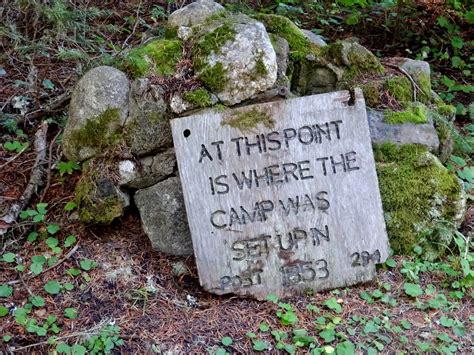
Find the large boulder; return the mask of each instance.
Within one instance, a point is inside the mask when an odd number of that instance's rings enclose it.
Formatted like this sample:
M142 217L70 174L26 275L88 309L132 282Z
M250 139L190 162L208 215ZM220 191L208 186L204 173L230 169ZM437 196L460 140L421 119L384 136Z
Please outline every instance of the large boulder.
M220 11L224 11L224 7L216 3L212 0L198 0L174 12L169 16L168 21L168 25L171 27L177 27L184 26L188 27L198 25L204 22L206 18Z
M193 62L199 78L208 88L214 92L222 103L229 105L234 105L270 88L275 84L277 77L277 65L276 54L264 25L243 15L227 15L227 17L212 21L196 34L196 42L193 48Z
M150 240L154 249L158 251L173 255L188 255L193 253L192 243L186 215L182 190L180 181L178 177L172 177L150 187L137 191L134 197L135 203L139 210L142 222L143 228Z
M81 162L100 153L106 148L116 142L120 137L120 130L128 115L129 81L124 73L117 69L107 66L99 66L87 72L80 80L72 93L68 119L63 136L63 151L68 159Z
M172 146L172 138L169 117L167 113L167 105L164 99L164 90L158 85L151 84L149 79L139 79L132 82L129 98L129 116L126 121L124 127L124 138L132 153L141 156L154 153L160 149Z

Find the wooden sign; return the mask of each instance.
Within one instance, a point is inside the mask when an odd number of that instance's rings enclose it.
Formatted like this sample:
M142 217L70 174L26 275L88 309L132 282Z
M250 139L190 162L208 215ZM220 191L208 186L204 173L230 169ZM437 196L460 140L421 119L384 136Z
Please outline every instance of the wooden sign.
M208 291L218 294L232 293L251 296L261 299L271 293L281 296L290 295L310 289L320 290L345 286L372 279L375 273L375 265L385 261L388 253L388 244L364 101L361 91L356 89L352 105L349 91L342 91L244 107L223 112L213 111L204 114L173 119L171 124L186 208L201 285Z

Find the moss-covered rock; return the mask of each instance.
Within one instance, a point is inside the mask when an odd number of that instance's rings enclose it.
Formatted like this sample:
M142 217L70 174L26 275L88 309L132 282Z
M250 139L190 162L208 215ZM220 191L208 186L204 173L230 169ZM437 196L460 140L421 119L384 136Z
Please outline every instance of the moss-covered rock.
M371 51L356 42L346 41L339 41L327 47L325 52L327 58L339 66L343 66L359 72L376 73L384 73L384 69L379 60Z
M114 164L106 158L101 157L92 159L83 164L82 175L75 188L75 201L81 222L89 224L109 224L115 219L123 215L124 210L129 204L129 199L128 195L121 191L115 180L117 172L113 171Z
M318 56L322 53L320 46L315 45L293 22L284 16L269 14L259 14L254 17L258 20L263 22L268 32L284 38L288 42L290 49L290 55L291 59L296 61L304 59L309 55Z
M124 73L114 68L106 66L101 66L90 70L80 79L72 93L68 120L64 131L62 143L64 153L68 159L81 162L101 153L104 149L120 140L121 127L127 118L128 110L129 81Z
M182 58L183 49L181 41L176 39L170 40L164 39L162 40L155 40L145 45L133 49L125 55L122 61L122 67L131 74L133 78L138 78L153 74L158 75L167 76L172 75L175 71L177 62Z
M193 44L192 55L194 67L198 77L203 83L210 90L226 105L234 105L270 88L275 84L277 77L277 68L276 55L264 26L260 23L242 14L236 15L224 12L209 18L202 24L193 29L197 33L192 37Z
M417 102L406 103L406 109L402 111L392 111L390 110L385 113L385 122L392 124L398 124L411 123L422 124L428 122L428 108L424 104Z
M415 246L421 246L424 252L424 257L431 260L441 256L447 251L451 241L448 236L437 233L438 225L447 221L455 224L459 222L462 217L464 207L462 189L455 175L444 167L435 156L429 153L425 147L417 145L411 145L397 146L391 143L376 145L374 150L378 177L385 217L390 243L395 252L399 254L412 254Z
M165 101L164 94L164 90L161 86L152 84L149 79L136 79L131 85L129 104L129 116L126 121L123 130L123 138L133 154L140 156L151 154L168 147L172 146L172 138L169 120L169 115L167 112L168 106Z
M85 125L75 130L68 130L63 137L63 148L68 159L76 161L82 161L103 151L108 147L120 141L122 137L120 131L119 109L108 109L96 117L92 117L86 121Z

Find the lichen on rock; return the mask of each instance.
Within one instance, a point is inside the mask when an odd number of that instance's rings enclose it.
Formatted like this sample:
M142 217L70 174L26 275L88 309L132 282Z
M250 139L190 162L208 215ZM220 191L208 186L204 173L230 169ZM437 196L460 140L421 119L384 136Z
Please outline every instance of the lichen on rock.
M441 223L447 221L458 225L462 217L464 199L461 186L454 173L447 170L434 155L430 154L424 146L412 145L397 146L391 142L380 145L376 145L374 151L378 177L387 228L391 247L399 254L412 254L415 246L421 246L425 252L424 257L431 260L441 256L448 250L451 240L440 240L432 239L440 236L436 232L437 226Z

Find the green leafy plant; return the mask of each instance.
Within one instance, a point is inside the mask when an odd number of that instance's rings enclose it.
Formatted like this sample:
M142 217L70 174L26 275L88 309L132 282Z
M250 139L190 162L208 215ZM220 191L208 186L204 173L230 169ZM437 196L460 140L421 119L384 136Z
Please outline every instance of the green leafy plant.
M79 164L77 162L73 161L69 161L65 162L60 162L57 164L57 168L59 172L59 175L62 176L65 174L71 175L74 171L78 171L82 169L81 168Z

